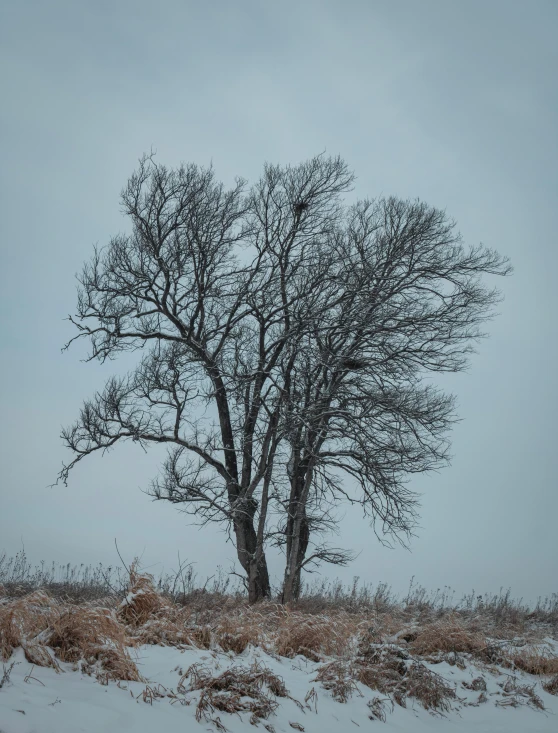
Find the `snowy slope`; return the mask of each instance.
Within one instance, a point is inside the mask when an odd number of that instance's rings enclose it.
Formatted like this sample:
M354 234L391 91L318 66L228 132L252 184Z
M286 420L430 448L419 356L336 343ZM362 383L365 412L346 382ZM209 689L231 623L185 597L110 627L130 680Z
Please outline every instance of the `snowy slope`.
M470 667L464 671L444 663L431 667L456 688L459 700L445 717L428 713L417 703L404 709L398 706L386 708L386 722L371 720L367 702L378 695L361 684L346 704L338 702L315 679L318 665L302 657L292 659L270 657L259 649L249 648L240 656L190 649L182 651L171 647L144 646L131 651L151 689L176 690L182 672L195 663L211 665L218 674L234 663L248 666L257 659L282 678L291 696L303 703L308 692L314 687L318 699L301 710L293 700L281 698L277 712L257 727L263 731L265 725L279 733L292 733L296 723L308 733L347 733L354 730L382 730L388 733L419 733L423 731L466 733L556 733L558 729L558 698L547 694L538 682L536 690L547 710L543 712L525 705L515 708L496 705L495 701L506 702L499 684L507 677L486 674L488 701L477 707L466 705L478 699L478 693L465 689L460 682L471 681L478 671ZM9 682L0 689L0 733L109 733L129 730L135 733L184 733L218 729L215 724L208 720L196 721L195 714L199 692L185 693L178 699L164 697L145 702L146 683L128 682L101 684L93 677L72 670L71 665L61 665L65 672L58 674L51 668L32 668L19 648L11 659L16 661ZM215 711L222 725L232 733L253 730L247 713L242 716ZM535 683L536 679L525 675L523 682Z

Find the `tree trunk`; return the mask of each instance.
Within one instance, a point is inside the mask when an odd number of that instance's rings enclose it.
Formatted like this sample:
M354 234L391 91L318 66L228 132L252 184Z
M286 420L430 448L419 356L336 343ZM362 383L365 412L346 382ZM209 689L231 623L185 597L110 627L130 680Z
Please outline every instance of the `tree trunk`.
M304 513L301 522L299 533L299 542L296 559L296 567L293 582L293 600L299 600L301 589L301 582L302 564L306 555L310 537L310 533L309 526L306 515L306 511L304 508Z
M247 576L248 584L249 603L255 603L271 596L271 588L265 555L262 550L258 554L257 539L257 534L254 528L254 517L257 506L256 500L248 500L241 511L237 512L234 523L238 559ZM255 559L259 554L259 560Z
M271 593L270 582L265 555L259 563L253 563L249 569L248 590L248 598L250 605L270 597Z
M287 567L282 597L282 602L285 603L298 600L301 590L301 580L302 564L304 560L309 542L309 527L306 515L305 509L303 509L303 514L300 519L300 524L298 542L292 544L297 546L292 548L292 555L287 558Z
M282 602L287 603L298 599L301 588L301 567L308 547L310 534L306 511L306 503L303 495L307 478L304 466L299 466L291 480L291 489L286 530L287 537L286 550L286 566L282 597Z

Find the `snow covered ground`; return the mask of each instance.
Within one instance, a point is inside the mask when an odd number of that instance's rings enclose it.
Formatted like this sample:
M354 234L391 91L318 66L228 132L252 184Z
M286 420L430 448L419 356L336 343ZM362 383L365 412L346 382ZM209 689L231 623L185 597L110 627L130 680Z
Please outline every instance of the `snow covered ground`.
M180 650L172 647L145 646L130 650L148 684L137 682L110 682L106 685L66 664L61 664L62 674L50 668L34 667L26 661L21 648L15 651L11 661L15 661L9 680L0 688L0 733L110 733L129 730L135 733L184 733L219 729L219 724L208 720L197 721L195 715L199 691L183 693L175 697L152 697L151 691L174 694L182 675L194 662L210 666L219 674L234 664L249 667L256 659L283 679L291 697L299 701L303 709L289 698L278 698L279 706L275 714L259 722L258 729L286 733L302 730L312 733L346 733L360 729L402 733L430 731L465 733L555 733L558 729L558 698L545 692L536 678L523 674L521 683L536 684L536 692L547 710L542 711L525 704L515 708L507 705L501 686L511 675L485 673L487 701L476 706L466 704L477 700L480 693L465 688L461 682L470 682L480 672L471 666L464 670L445 662L429 666L455 687L459 699L453 703L454 710L443 716L430 713L408 699L407 708L385 706L386 722L371 718L367 703L378 695L367 687L356 685L355 692L347 703L336 702L315 678L319 665L303 657L291 659L270 656L260 649L250 647L240 656L195 649ZM249 713L239 715L216 711L210 716L232 733L252 730ZM313 687L318 696L304 702Z

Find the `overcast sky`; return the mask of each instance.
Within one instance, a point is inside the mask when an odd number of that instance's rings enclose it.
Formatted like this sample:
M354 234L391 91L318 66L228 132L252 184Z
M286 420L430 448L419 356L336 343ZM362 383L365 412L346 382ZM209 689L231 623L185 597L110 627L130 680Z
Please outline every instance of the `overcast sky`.
M511 590L530 599L558 590L557 387L558 250L556 241L558 12L557 0L284 0L280 2L206 0L0 1L1 140L0 190L1 298L0 549L15 554L23 543L32 560L115 563L114 537L126 559L138 553L155 570L176 565L177 552L195 562L200 575L211 574L219 563L228 568L234 552L221 533L189 526L185 517L163 503L153 503L142 491L156 471L160 453L143 454L136 445L122 446L104 458L93 456L76 467L68 487L47 488L69 455L59 440L60 427L74 420L80 405L119 366L84 364L80 347L62 355L60 346L74 334L64 319L75 307L75 275L93 248L128 226L119 211L119 193L142 153L153 148L164 164L213 162L217 174L228 184L237 174L254 181L265 162L297 163L322 151L342 155L357 175L356 196L388 194L422 199L454 216L467 244L486 244L511 257L516 273L501 284L506 298L467 374L444 377L443 387L457 393L461 422L453 432L453 465L439 474L415 479L411 486L422 493L421 527L409 551L383 549L357 511L347 511L338 543L362 553L342 577L387 582L404 591L412 575L430 589L450 585L458 592ZM273 559L271 568L277 577L281 563Z

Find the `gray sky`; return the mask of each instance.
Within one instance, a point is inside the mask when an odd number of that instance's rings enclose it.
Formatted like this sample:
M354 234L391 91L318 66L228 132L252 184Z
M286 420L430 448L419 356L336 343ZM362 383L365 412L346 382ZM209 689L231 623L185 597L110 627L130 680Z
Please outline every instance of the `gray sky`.
M196 562L199 574L211 574L218 562L228 568L233 550L214 529L197 530L169 505L151 502L141 491L155 471L161 453L142 454L137 446L122 446L104 458L93 457L76 467L69 487L48 488L68 454L60 443L59 427L73 420L83 399L100 387L116 365L83 364L80 347L61 355L60 346L74 333L64 318L75 308L75 273L92 250L128 225L119 212L118 194L143 152L155 148L161 163L212 162L226 183L238 174L254 181L265 162L296 163L322 151L342 155L357 174L356 193L360 198L388 194L422 199L454 216L467 243L485 243L512 257L516 274L501 284L506 298L468 373L445 377L442 385L457 394L462 421L453 432L453 466L437 475L419 478L411 485L423 494L421 529L410 551L382 549L357 511L347 512L339 542L362 553L342 577L388 582L403 591L412 575L430 589L449 585L458 591L498 591L501 585L528 599L557 590L558 542L556 336L558 256L556 242L558 92L558 4L553 0L283 0L279 3L176 0L8 2L0 2L1 137L0 209L2 339L0 449L0 551L17 552L23 542L32 560L115 563L114 536L127 559L143 552L144 564L176 565L176 552Z

